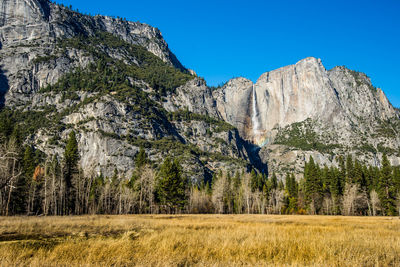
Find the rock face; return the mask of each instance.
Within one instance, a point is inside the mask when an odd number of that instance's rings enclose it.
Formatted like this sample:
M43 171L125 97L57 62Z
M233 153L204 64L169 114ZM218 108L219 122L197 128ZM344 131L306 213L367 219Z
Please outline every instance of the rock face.
M156 166L168 155L179 156L189 177L196 181L206 178L219 169L241 170L256 167L261 171L270 170L282 173L289 171L301 172L305 161L311 155L321 164L338 164L335 155L355 154L360 160L379 165L380 154L387 153L394 164L400 164L400 112L392 106L381 89L375 89L366 75L343 67L326 70L318 58L306 58L293 65L264 73L255 83L245 78L232 79L219 89L211 90L203 79L197 77L193 71L186 70L169 49L159 30L145 24L101 16L87 16L45 0L1 0L0 5L0 107L11 110L23 118L30 118L20 124L30 130L24 142L33 145L48 155L62 157L65 140L72 129L77 132L82 168L85 173L111 175L116 167L121 175L129 176L134 167L134 157L141 146L145 147L147 154ZM104 71L104 76L88 82L99 71ZM92 69L98 67L88 74L81 70ZM121 71L125 74L115 79Z
M55 52L57 40L79 35L92 36L99 32L108 32L123 39L128 43L141 45L167 63L183 70L185 69L169 49L159 30L148 25L104 16L97 16L93 17L80 14L69 9L45 0L5 0L0 3L0 57L2 61L0 68L0 83L3 84L2 89L3 94L7 90L3 89L8 86L8 94L5 100L15 103L27 101L26 94L35 92L45 85L54 83L64 74L79 66L85 66L91 59L77 51L67 51L66 57L54 59L50 67L47 61L45 65L37 59L44 59Z
M390 103L381 89L373 87L369 79L365 74L349 70L344 67L336 67L330 71L326 70L319 59L313 58L306 58L293 65L285 67L262 74L255 84L250 81L240 78L229 81L224 87L214 94L217 100L217 107L223 118L231 123L239 129L243 137L262 147L261 153L269 168L278 171L282 169L290 170L295 169L300 172L303 160L313 154L319 163L329 165L335 162L326 155L335 150L336 154L357 153L362 153L362 158L372 164L380 164L376 160L376 153L392 151L391 159L394 164L399 163L399 113ZM333 147L330 151L320 151L316 148L308 147L300 143L307 140L300 140L307 132L312 134L313 141L309 135L308 141ZM391 136L387 138L383 135L374 135L381 128L390 127ZM384 126L387 120L393 120L396 126ZM371 151L361 151L368 146ZM257 131L254 130L254 124L257 124ZM295 123L296 129L291 127Z
M374 118L387 119L396 116L396 112L381 89L374 90L369 79L363 74L348 70L343 67L337 67L329 71L324 68L320 59L312 58L306 58L293 65L285 67L262 74L254 85L259 113L258 118L260 122L260 127L263 131L268 132L277 127L284 127L293 123L303 121L309 118L325 121L334 124L343 124L356 117L370 118L371 114ZM228 82L222 89L214 93L217 100L217 105L222 117L246 133L248 122L252 114L251 108L252 82L243 78L238 78ZM251 130L247 134L251 139Z
M221 118L216 108L216 102L213 97L211 89L209 88L204 80L197 78L195 78L186 84L178 88L175 93L170 95L168 98L168 102L164 103L164 107L169 111L174 111L187 108L191 112L210 116L216 118Z
M217 109L222 118L226 121L237 127L241 135L246 137L251 140L251 110L250 103L251 105L252 88L253 84L250 80L243 78L239 78L228 81L220 90L214 91L213 95L216 100L217 105Z
M204 81L193 76L187 82L162 96L159 87L170 86L165 80L176 81L173 75L179 75L185 79L190 76L186 70L169 49L159 30L145 24L102 16L87 16L46 0L6 0L0 2L0 105L22 116L35 117L29 122L20 122L23 128L35 128L26 137L25 143L34 145L50 157L54 155L62 159L65 141L71 129L77 133L81 168L88 175L103 174L110 177L116 168L122 176L128 177L135 167L134 158L140 147L144 147L153 164L158 165L168 155L178 156L192 181L201 181L219 168L243 169L248 167L250 156L245 147L246 143L234 128L221 120L211 90ZM73 75L68 78L68 74L92 68L93 64L104 66L112 72L113 65L133 74L111 86L112 77L104 77L103 81L95 80L90 83L102 87L89 90L80 86L75 79L84 79ZM147 52L151 53L176 70L166 68L171 74L157 73L157 69L147 69L141 72L136 69L144 68L154 60ZM90 47L83 41L96 38ZM49 85L54 85L62 90L45 89ZM65 76L67 80L60 86L56 84ZM71 90L71 82L79 86ZM145 52L132 45L145 48ZM189 110L189 115L180 113ZM163 66L159 61L155 67ZM154 82L151 77L160 78Z
M283 127L293 123L302 121L308 118L320 118L324 120L333 120L332 115L337 113L339 109L339 105L335 90L331 84L328 74L320 60L313 58L307 58L294 65L281 68L280 69L265 73L257 80L255 87L257 92L258 102L261 109L260 116L261 126L263 130L270 131L276 126Z

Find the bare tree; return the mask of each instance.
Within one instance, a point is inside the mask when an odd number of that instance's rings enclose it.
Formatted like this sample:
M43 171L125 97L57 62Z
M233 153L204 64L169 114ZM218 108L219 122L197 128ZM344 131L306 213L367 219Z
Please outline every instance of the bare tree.
M247 173L243 175L241 185L242 190L243 194L243 197L246 209L246 212L248 215L251 211L252 203L252 194L250 182L251 182L251 175L248 173Z
M0 188L1 206L6 208L1 210L1 214L8 216L11 201L11 197L14 189L16 188L15 185L18 179L22 174L22 169L18 161L18 149L15 137L11 137L9 141L3 144L0 148Z
M200 189L196 186L195 186L191 188L189 200L189 212L192 213L207 213L211 211L211 205L212 207L211 199L210 195L206 192L206 189L202 188Z
M376 191L374 190L373 189L370 193L370 197L372 212L372 216L376 216L378 211L380 210L380 202L379 197Z
M216 213L220 213L220 214L224 213L224 197L227 184L226 178L226 174L222 174L220 175L219 175L214 179L212 189L213 187L212 194L212 202Z
M323 200L322 206L324 214L329 215L335 214L334 213L334 202L331 196L327 195L326 195Z
M367 209L368 204L368 199L366 194L364 191L360 191L360 186L357 184L346 184L343 196L343 215L360 215L362 211Z
M277 214L281 214L282 210L282 208L284 205L284 194L285 194L283 190L275 189L274 189L270 192L269 203L269 213Z
M358 191L358 185L346 184L343 196L343 215L354 215L355 213L355 202L357 197Z
M138 180L137 179L136 184L139 189L139 212L142 213L153 213L154 205L154 195L156 175L154 171L150 168L150 167L146 166L141 169L141 173Z
M252 211L253 213L257 213L259 214L264 213L265 203L264 199L263 198L262 192L258 191L256 191L252 193L252 202L253 200L252 207Z

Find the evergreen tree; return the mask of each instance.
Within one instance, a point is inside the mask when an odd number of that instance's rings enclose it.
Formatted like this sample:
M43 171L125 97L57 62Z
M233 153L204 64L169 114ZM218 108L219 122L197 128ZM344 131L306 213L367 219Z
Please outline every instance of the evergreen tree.
M66 212L70 214L75 213L76 191L76 184L75 177L78 171L78 163L79 159L78 144L76 139L76 135L74 131L71 131L68 139L64 154L65 165L64 166L64 176L66 188L65 192L66 196Z
M362 187L365 187L365 179L363 173L362 167L360 162L357 160L355 160L354 163L354 172L353 183L358 184Z
M71 131L68 139L64 154L65 163L68 170L72 171L77 168L77 164L79 159L78 146L76 138L76 135L74 131Z
M343 195L343 193L346 181L347 174L346 171L346 167L344 159L341 155L339 158L339 165L338 180L337 185L338 191L338 195Z
M285 189L285 188L284 184L282 180L281 179L278 183L278 189L281 191Z
M352 184L355 177L353 162L352 156L350 155L348 155L346 159L346 182Z
M34 171L37 163L35 159L35 154L33 148L30 146L26 146L22 160L22 168L23 174L19 178L16 186L17 190L15 193L14 201L14 205L16 208L16 213L19 214L27 212L27 204L29 200L29 189L31 184Z
M250 184L251 182L251 188L252 192L255 192L258 188L258 181L257 179L258 177L254 169L252 169L251 172L251 179Z
M337 169L333 167L331 167L329 171L331 179L330 188L330 192L333 197L337 197L341 195L342 191L340 179L340 171Z
M23 160L23 171L25 176L31 178L33 175L34 171L36 167L35 156L33 148L30 146L26 146L24 153Z
M308 202L310 209L311 213L317 213L320 207L322 199L322 191L323 185L320 176L320 170L318 165L314 163L313 157L311 155L310 160L306 166L304 174L306 199Z
M332 179L331 174L329 168L325 165L323 169L322 168L321 178L322 186L323 184L322 192L326 194L330 193Z
M257 176L257 187L258 191L262 191L265 184L267 180L267 178L265 174L263 174L259 173Z
M164 161L160 168L158 175L157 196L158 199L161 204L167 206L171 210L176 210L183 208L186 202L186 195L185 191L187 183L185 177L183 177L181 167L177 160L171 160L168 156Z
M395 215L396 211L395 206L395 190L393 180L392 168L390 163L386 155L387 154L383 154L382 161L382 166L380 174L378 188L379 186L379 192L381 204L385 215Z
M298 187L297 183L293 174L291 174L287 173L286 178L286 188L285 188L287 193L289 197L293 197L297 198L297 195Z
M291 174L287 173L286 178L286 183L285 188L287 196L286 201L285 199L286 205L286 213L291 214L297 212L297 205L298 189L298 185L296 180L294 174Z
M273 173L270 180L269 181L268 191L270 191L278 188L278 182L277 177L274 171Z
M147 164L147 156L143 147L140 147L140 149L138 153L136 154L135 159L135 163L136 167L140 169L141 168L145 165Z
M399 196L400 192L400 167L398 166L394 168L393 175L393 179L395 190L396 196ZM400 201L400 199L397 200Z
M366 168L365 173L367 188L368 193L372 191L375 187L376 188L374 184L374 174L373 167L371 166L367 167Z

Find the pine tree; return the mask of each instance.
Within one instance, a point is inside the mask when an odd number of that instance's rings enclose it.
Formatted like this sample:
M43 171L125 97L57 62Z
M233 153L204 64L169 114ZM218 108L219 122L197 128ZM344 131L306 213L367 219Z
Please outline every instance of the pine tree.
M390 163L386 155L387 154L383 154L382 161L382 167L380 173L378 188L379 186L379 193L380 199L385 216L386 215L390 216L396 214L395 205L395 190L393 180L392 168Z
M277 177L274 171L273 173L270 180L269 181L268 191L270 191L278 188L278 182Z
M64 154L64 159L65 163L64 168L64 176L66 188L65 192L66 196L65 198L67 203L66 204L67 213L71 214L75 212L76 192L76 184L75 177L78 171L78 163L79 159L78 144L76 139L76 135L74 131L71 131L68 139Z
M298 186L297 182L293 173L291 174L287 173L286 178L286 183L285 188L287 196L286 203L286 213L291 214L297 212L297 204L298 190Z
M23 169L25 176L29 177L31 178L34 172L36 166L34 150L33 149L31 146L26 146L24 153L23 160Z
M396 195L399 195L400 193L400 167L398 166L394 168L393 175L393 179L395 190ZM400 200L400 199L398 200L399 202Z
M308 201L310 208L311 213L317 213L320 207L322 198L322 191L323 187L322 182L320 176L320 170L318 165L314 163L313 157L311 155L310 158L309 163L305 166L307 167L304 176L305 181L306 199Z
M352 184L355 177L353 162L353 159L351 155L348 155L346 159L346 183L348 183Z
M364 177L361 163L357 160L355 160L354 163L354 174L353 183L358 184L362 187L365 187L365 179Z
M340 173L336 168L332 167L330 167L329 171L331 180L330 185L330 192L333 197L337 197L339 196L341 191L340 184L340 178L339 180Z
M77 164L79 159L78 146L76 138L76 135L74 131L71 131L68 139L64 154L65 163L68 169L72 171L72 170L77 168Z
M278 190L283 191L285 188L284 184L282 180L281 179L278 183Z
M30 146L26 146L22 160L22 168L23 174L19 178L16 185L17 190L14 197L14 205L16 209L16 214L21 214L27 212L27 204L29 200L29 190L32 179L33 174L36 166L35 155L33 148Z
M287 194L287 195L292 197L296 195L297 195L297 190L295 178L293 174L291 174L287 173L285 179L285 190Z
M342 196L343 194L344 189L346 181L347 174L346 171L346 167L344 159L341 155L339 158L339 166L338 181L337 185L338 191L338 195Z
M168 156L164 161L160 168L158 175L157 196L160 203L165 206L170 210L176 211L182 208L186 201L185 197L186 197L185 191L187 183L185 178L183 177L181 167L176 159L172 161Z
M138 153L136 154L135 159L135 163L136 167L140 169L141 168L145 165L147 164L147 156L143 147L140 147L140 149Z
M330 193L332 179L331 176L331 174L329 169L326 164L322 170L321 179L323 187L322 192L326 194Z
M256 173L254 169L252 169L251 172L251 179L250 184L251 182L251 188L252 192L255 192L258 188L258 183L257 178L258 178Z

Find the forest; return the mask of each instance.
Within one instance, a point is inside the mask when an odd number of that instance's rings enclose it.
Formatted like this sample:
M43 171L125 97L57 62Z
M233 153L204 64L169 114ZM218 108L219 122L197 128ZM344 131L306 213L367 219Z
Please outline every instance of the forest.
M398 215L400 211L400 168L392 166L384 153L379 167L367 166L351 156L337 156L338 167L319 166L311 156L305 164L303 174L296 179L294 173L288 173L282 178L273 173L268 176L253 169L251 172L222 170L216 171L211 182L191 183L177 158L168 157L155 168L142 147L135 157L135 168L131 177L121 177L116 168L113 177L105 177L101 174L85 175L79 167L79 150L75 132L71 130L65 147L63 157L48 157L42 152L28 145L23 145L18 135L18 131L14 129L7 138L2 141L0 149L0 215L70 215L93 214L151 214L206 213L229 214L304 214L390 216ZM6 125L2 122L2 133L7 132Z

